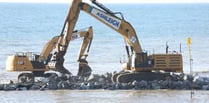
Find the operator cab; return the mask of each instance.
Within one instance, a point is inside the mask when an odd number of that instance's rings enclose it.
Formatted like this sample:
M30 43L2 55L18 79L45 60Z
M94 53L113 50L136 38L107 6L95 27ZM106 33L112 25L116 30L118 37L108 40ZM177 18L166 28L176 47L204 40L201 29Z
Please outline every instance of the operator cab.
M135 54L137 55L135 59L135 67L152 67L153 63L153 60L148 57L147 52L141 52L143 53L139 53Z

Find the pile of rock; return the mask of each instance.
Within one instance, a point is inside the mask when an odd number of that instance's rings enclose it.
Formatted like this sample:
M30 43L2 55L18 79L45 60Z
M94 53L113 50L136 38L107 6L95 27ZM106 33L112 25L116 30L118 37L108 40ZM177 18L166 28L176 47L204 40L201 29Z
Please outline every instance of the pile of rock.
M112 79L112 73L106 73L101 75L97 74L93 74L88 77L67 76L66 75L62 76L54 76L47 78L43 78L32 83L15 83L11 80L10 83L2 84L0 84L0 90L6 90L4 91L13 90L55 90L60 89L79 90L98 89L117 90L121 89L125 90L132 89L138 90L157 89L169 89L188 90L192 89L203 90L209 90L209 78L207 77L201 77L197 75L193 76L188 75L181 73L183 74L172 74L170 75L174 78L172 80L168 80L162 81L163 80L145 81L143 80L139 81L135 81L127 83L116 83L112 82L111 77Z

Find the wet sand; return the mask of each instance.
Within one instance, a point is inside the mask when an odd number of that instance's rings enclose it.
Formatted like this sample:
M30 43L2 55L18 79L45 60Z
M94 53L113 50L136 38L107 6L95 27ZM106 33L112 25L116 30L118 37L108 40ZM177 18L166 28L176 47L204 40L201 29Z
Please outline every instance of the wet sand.
M206 103L209 99L208 100L209 91L194 91L194 95L192 99L190 96L190 91L186 91L166 90L115 90L111 91L107 90L57 90L53 91L9 91L11 92L0 91L0 101L3 103L14 103L12 102L19 103L64 103L68 102L75 103L160 103L190 103Z

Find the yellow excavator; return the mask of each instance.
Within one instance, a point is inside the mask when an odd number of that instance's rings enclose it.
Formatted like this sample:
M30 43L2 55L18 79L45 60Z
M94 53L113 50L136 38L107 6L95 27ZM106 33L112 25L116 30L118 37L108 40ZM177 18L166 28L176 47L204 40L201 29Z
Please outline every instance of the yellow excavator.
M82 11L83 11L101 22L114 30L123 36L124 39L126 43L125 49L126 48L128 60L124 65L122 71L113 75L113 82L130 82L134 80L143 80L166 79L171 79L170 74L170 72L183 72L182 55L179 53L172 53L156 54L148 55L147 52L143 52L136 33L134 29L130 23L124 19L122 13L118 12L114 12L107 8L102 4L98 2L95 0L91 0L91 2L96 6L93 6L80 0L72 0L72 1L66 20L59 40L56 46L56 53L55 51L54 55L56 58L55 62L49 63L51 62L47 63L50 64L61 72L66 73L68 72L63 66L64 59L63 58L65 54L70 40L72 36L73 30L78 19L81 10ZM15 61L16 65L18 63L22 64L22 62L20 61ZM63 35L65 30L67 33L66 37ZM160 71L165 71L165 73L159 72ZM42 60L46 60L47 58L46 57ZM27 65L24 67L28 67ZM12 64L11 61L10 64Z
M45 73L46 71L53 70L57 71L61 73L68 74L72 74L66 69L65 69L63 65L58 64L58 67L56 63L61 61L58 58L64 59L63 58L57 56L57 55L60 51L54 49L58 49L59 45L59 40L62 40L64 36L60 35L62 36L56 36L46 43L40 55L34 54L32 52L22 53L16 53L16 55L14 55L8 56L7 61L6 70L9 71L29 71L32 73L21 73L18 77L18 81L21 82L23 81L21 80L27 80L24 82L33 82L35 77L48 77L55 74L56 73ZM92 70L91 69L86 59L90 48L93 37L93 28L89 26L88 30L75 30L72 34L71 38L68 42L72 41L79 38L83 38L83 41L81 46L80 49L79 58L78 56L79 67L78 76L88 76L90 75ZM55 50L54 55L50 54ZM64 62L63 60L60 62Z
M75 11L73 15L79 15L80 11L83 11L101 22L107 26L111 28L117 32L122 35L126 43L125 47L127 52L128 58L128 62L123 65L123 68L121 72L113 75L113 82L130 82L136 80L159 80L172 79L171 72L183 72L183 65L182 54L180 53L168 53L154 54L148 55L148 53L143 51L142 49L136 33L135 30L129 22L125 20L121 12L114 12L95 0L91 0L92 4L96 5L94 6L93 6L80 0L73 0L72 5L75 5L71 8Z

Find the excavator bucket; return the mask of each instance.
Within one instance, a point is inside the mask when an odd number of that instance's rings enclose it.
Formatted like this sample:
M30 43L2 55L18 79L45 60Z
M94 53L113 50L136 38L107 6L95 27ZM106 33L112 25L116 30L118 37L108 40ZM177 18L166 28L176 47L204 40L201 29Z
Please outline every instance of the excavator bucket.
M91 67L89 66L87 62L80 62L79 64L79 68L77 76L86 77L90 76L92 71Z

